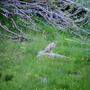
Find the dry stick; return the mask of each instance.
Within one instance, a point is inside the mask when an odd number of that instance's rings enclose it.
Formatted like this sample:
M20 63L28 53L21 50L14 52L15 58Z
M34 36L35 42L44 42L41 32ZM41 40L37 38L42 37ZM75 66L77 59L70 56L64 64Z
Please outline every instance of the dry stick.
M80 31L88 35L90 35L90 32L87 31L83 29L78 27L79 26L74 25L73 28L74 26L75 30L70 31L74 33L72 34L74 34L82 39L82 35L78 33L76 33Z
M22 11L23 10L17 9L28 18L29 18L31 23L36 30L36 25L30 17L31 16L29 16Z
M14 20L13 19L12 17L11 19L12 21L17 30L19 31L24 39L28 39L24 32L19 29L16 24Z
M30 19L30 20L32 24L32 20L30 16L29 16L16 6L12 4L9 4L15 8L24 15L29 19Z
M0 7L1 10L6 13L9 13L9 11ZM0 13L0 14L7 18L9 17L5 14L1 12Z
M1 35L2 37L2 35L6 37L13 38L15 37L9 35L0 33Z
M23 33L17 26L14 20L12 19L14 18L10 18L8 19L11 19L12 22L15 27L19 32ZM4 14L2 13L1 13L1 14L7 18L9 18ZM8 10L8 12L9 12L9 11Z
M28 39L25 33L18 28L14 20L13 19L13 18L10 19L12 20L14 27L15 25L15 27L21 34L24 39Z
M13 38L20 39L18 38L22 39L19 41L23 41L21 40L23 39L27 40L28 38L18 34L11 31L5 26L5 27L2 25L1 24L0 22L0 27L4 29L6 31L18 37L11 37Z
M70 0L59 0L60 4L60 5L65 6L69 5L73 5L78 9L74 12L75 13L70 15L70 16L74 16L83 10L87 12L90 12L90 10L89 10L83 6L84 7L80 7L81 5L80 6L77 2L77 4L74 2ZM63 2L63 3L62 4L62 2Z
M24 15L29 19L31 20L29 21L33 24L35 23L32 23L32 20L30 16L29 16L20 9L18 7L14 6L14 7ZM12 4L12 6L13 6L13 5Z
M81 23L86 24L88 21L88 16L86 14L85 17L80 19L75 20L74 22L77 23Z
M0 27L7 31L8 32L13 34L15 35L17 34L11 31L6 27L4 27L3 24L2 26L0 22ZM5 35L7 34L2 34L2 35L12 38L14 36ZM6 15L0 12L1 14L7 18L8 18Z
M4 29L6 31L17 36L21 36L16 33L11 31L7 28L7 27L2 25L0 21L0 27Z
M82 11L82 8L78 8L74 13L69 16L69 17L73 17Z
M23 34L24 36L24 34L17 26L14 20L11 18L11 20L13 23L13 24L17 30ZM4 15L7 19L9 17L7 17ZM24 38L26 38L25 36ZM3 15L3 14L2 13L2 15ZM34 26L34 25L33 24L33 26Z
M22 33L23 33L24 36L24 33L20 30L18 28L16 24L12 18L10 19L12 20L14 27L15 25L16 29ZM9 29L5 26L6 27L2 26L4 27L0 26L5 30L6 28L7 31L11 33L13 31L7 30ZM7 18L8 18L6 15L1 13L3 15ZM11 36L3 34L6 36L7 36L14 38ZM16 34L16 33L13 32L13 34L17 35ZM0 24L1 24L1 23L0 22Z
M13 23L13 24L18 31L23 34L24 34L18 27L15 22L13 18L11 18L11 20Z
M0 6L0 8L3 12L10 13L9 11L4 8L1 8Z
M90 35L90 31L89 33L88 31L83 29L76 26L75 27L77 31L80 30L86 34Z
M24 36L24 34L17 26L14 20L13 19L12 17L11 20L13 23L13 24L17 30L23 34ZM30 19L30 17L20 10L16 7L14 6L16 8L22 13ZM8 29L6 30L10 32ZM15 34L14 32L13 34ZM26 38L25 36L24 38ZM4 29L5 29L5 28L4 27Z
M6 15L0 12L0 14L1 14L7 18L8 18Z
M14 20L13 19L13 18L9 18L10 19L11 19L12 22L16 29L20 32L22 32L17 26ZM1 14L7 18L8 18L8 17L4 14L0 12ZM7 12L9 13L8 9ZM4 10L3 8L2 10Z

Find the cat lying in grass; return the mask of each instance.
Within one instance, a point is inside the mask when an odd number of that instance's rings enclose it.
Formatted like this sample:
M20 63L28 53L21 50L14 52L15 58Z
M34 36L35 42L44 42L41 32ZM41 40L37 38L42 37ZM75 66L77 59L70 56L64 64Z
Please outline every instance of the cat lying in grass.
M43 50L38 53L37 57L41 57L46 56L50 58L66 58L66 56L54 53L51 51L56 47L56 43L54 42L51 43Z

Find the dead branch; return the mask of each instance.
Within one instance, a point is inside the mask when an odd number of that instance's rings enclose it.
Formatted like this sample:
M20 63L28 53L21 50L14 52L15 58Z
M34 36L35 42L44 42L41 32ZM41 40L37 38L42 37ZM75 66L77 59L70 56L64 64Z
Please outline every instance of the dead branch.
M0 27L7 32L8 32L12 35L11 36L7 35L4 35L10 37L12 39L16 39L22 42L25 41L29 40L28 39L26 36L18 34L10 30L4 25L4 27L0 22Z

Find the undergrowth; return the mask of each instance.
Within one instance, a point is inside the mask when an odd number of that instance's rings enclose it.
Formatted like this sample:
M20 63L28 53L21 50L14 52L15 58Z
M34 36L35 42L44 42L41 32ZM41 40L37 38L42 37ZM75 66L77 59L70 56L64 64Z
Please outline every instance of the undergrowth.
M56 30L46 23L40 22L36 24L41 28L40 32L33 31L31 30L27 30L26 34L32 39L32 41L22 42L23 43L12 41L11 39L7 40L7 38L0 38L0 82L0 90L89 90L90 86L89 88L90 77L89 79L90 72L89 67L90 69L90 40L89 38L83 39L77 38L69 35L69 34L61 32L57 30ZM38 52L46 47L50 42L54 42L58 44L57 45L54 51L56 53L64 55L70 58L67 59L51 59L46 57L42 58L38 58L36 57Z

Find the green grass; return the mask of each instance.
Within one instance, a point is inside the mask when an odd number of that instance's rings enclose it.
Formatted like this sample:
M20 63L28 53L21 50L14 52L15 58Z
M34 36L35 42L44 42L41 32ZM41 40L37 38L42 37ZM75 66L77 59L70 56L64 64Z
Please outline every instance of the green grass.
M71 36L67 33L62 33L55 28L53 28L49 25L46 23L41 21L37 21L37 26L40 27L40 32L33 31L29 28L25 28L22 22L18 20L17 23L21 24L21 28L23 25L23 31L25 31L32 40L30 41L19 43L21 42L15 42L9 39L3 38L0 37L0 90L89 90L90 88L90 44L90 38L85 37L81 39L77 37L73 37ZM54 51L56 53L64 55L70 58L67 59L51 59L46 57L40 58L38 58L36 57L38 52L45 48L50 42L55 42L58 44L57 45ZM87 2L83 0L76 0L84 5L85 3L85 6L89 7L89 0L87 0ZM86 25L82 28L90 30L90 24Z
M90 43L89 39L84 40L78 39L80 38L71 37L67 34L65 33L61 33L54 29L48 26L47 24L43 25L40 23L41 24L37 24L45 31L39 32L30 31L29 33L28 33L30 37L31 38L34 40L26 42L19 43L21 42L14 42L11 40L4 39L0 39L0 82L0 90L89 90L90 88L89 84L90 82L90 77L89 79L90 73L90 69L89 71L90 65ZM62 54L68 57L70 58L68 59L51 59L46 57L40 58L38 58L36 57L38 52L46 47L52 41L56 42L57 44L57 46L54 51L55 53Z

